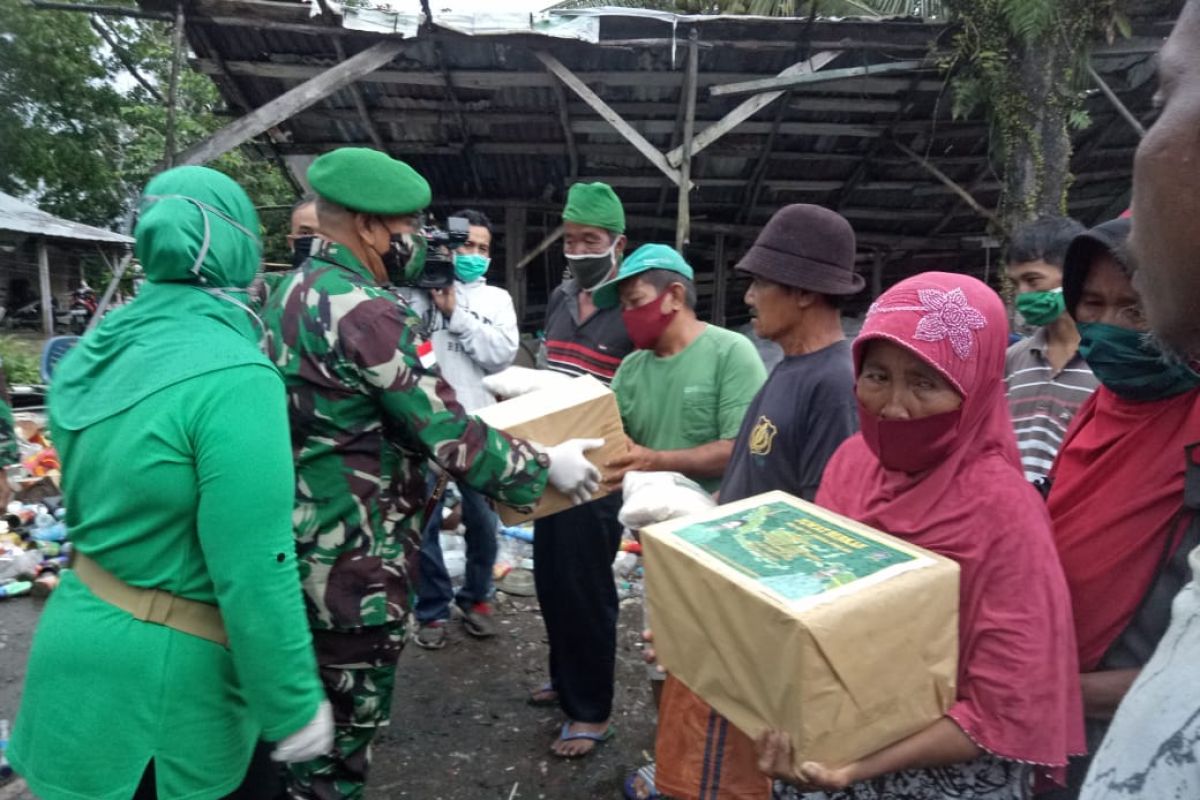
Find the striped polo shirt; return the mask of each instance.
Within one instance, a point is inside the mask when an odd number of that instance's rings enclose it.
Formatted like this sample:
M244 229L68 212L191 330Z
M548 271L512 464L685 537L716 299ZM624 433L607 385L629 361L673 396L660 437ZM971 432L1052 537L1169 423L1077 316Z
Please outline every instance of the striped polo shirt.
M543 354L545 367L573 376L590 374L608 386L621 362L633 349L619 308L598 309L583 322L579 322L578 301L579 289L574 280L568 277L551 295L548 303Z
M1076 352L1061 371L1056 373L1044 355L1047 345L1045 329L1041 328L1032 336L1009 347L1006 357L1006 378L1007 396L1019 450L1026 478L1032 482L1047 476L1073 417L1099 384L1084 359Z

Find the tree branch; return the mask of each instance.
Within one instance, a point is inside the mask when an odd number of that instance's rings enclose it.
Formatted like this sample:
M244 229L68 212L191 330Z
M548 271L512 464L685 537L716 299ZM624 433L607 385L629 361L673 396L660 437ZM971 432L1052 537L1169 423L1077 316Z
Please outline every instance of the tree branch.
M117 40L115 34L109 30L93 16L89 21L93 29L105 42L128 73L160 104L165 104L165 99L156 87L145 77L141 73L128 52Z

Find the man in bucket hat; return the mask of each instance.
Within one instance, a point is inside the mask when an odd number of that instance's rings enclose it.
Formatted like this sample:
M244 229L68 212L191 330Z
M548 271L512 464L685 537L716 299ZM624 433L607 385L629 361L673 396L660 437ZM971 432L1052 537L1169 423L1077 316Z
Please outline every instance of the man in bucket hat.
M773 216L736 268L753 279L744 299L752 311L755 334L780 344L785 356L750 404L733 447L718 497L723 504L778 489L812 501L826 463L840 444L858 429L851 349L840 324L843 299L861 291L865 281L854 272L855 238L850 224L837 213L814 205L797 204L784 207ZM627 783L627 797L655 797L654 791L677 798L709 797L724 800L770 797L770 781L758 771L753 741L728 723L681 683L669 678L663 690L654 771L644 768Z

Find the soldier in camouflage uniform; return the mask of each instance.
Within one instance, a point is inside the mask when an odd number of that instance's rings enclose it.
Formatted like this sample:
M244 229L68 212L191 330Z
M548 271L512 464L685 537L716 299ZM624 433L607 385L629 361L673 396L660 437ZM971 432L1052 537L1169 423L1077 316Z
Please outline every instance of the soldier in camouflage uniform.
M545 449L494 430L464 413L452 390L433 369L431 344L420 336L420 320L385 283L419 272L424 240L414 234L415 214L430 203L429 185L410 167L376 151L347 147L318 158L307 173L317 195L322 238L316 240L311 258L272 295L264 311L268 352L286 380L297 476L294 524L302 578L320 669L337 723L334 753L291 768L289 796L303 800L362 797L375 730L388 722L397 659L405 640L421 533L430 503L426 462L432 458L459 481L512 506L531 507L549 482L585 501L599 476L581 453L598 443L576 441Z

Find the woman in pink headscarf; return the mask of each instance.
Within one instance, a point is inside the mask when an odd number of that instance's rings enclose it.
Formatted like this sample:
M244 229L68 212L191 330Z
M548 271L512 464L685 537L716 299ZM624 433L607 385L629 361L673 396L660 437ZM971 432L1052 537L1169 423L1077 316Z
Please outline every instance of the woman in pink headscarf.
M1021 800L1031 796L1035 777L1061 781L1068 756L1084 751L1082 713L1070 600L1051 536L1049 518L1035 490L1024 480L1005 401L1003 375L1007 322L1002 300L983 283L960 274L926 273L896 285L873 304L854 347L861 432L844 443L827 466L817 503L954 560L961 566L958 699L944 717L922 731L849 765L804 764L796 775L786 734L768 733L759 742L760 766L778 779L777 797L826 797L858 800L970 798L981 800Z

